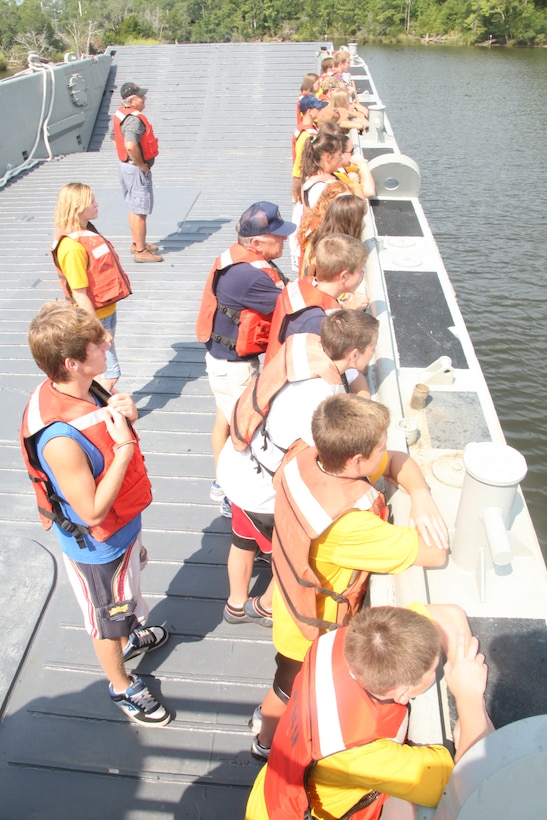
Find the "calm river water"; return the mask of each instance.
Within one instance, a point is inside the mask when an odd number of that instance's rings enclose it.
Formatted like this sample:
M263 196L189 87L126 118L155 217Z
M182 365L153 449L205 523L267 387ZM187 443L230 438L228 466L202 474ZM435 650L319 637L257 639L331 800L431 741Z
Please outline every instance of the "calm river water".
M529 468L523 487L543 550L547 557L547 508L545 486L547 459L547 191L546 151L547 145L547 49L495 49L422 46L418 47L362 47L359 52L369 65L402 152L417 160L422 174L421 201L439 246L500 417L508 443L524 454Z

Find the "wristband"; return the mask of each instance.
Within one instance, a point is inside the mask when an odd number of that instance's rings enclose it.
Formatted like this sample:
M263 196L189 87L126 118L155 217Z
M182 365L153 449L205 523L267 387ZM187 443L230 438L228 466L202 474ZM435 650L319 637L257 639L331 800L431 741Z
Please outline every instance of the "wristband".
M128 445L132 444L133 446L137 442L133 439L131 439L115 445L113 449L116 452L121 448L127 445Z

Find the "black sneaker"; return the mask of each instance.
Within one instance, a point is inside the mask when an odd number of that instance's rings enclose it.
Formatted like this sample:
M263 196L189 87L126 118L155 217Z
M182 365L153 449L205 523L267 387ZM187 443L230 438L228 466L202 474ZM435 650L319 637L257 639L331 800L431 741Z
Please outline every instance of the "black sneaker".
M109 691L112 701L131 719L142 726L163 727L171 721L171 715L151 694L141 679L137 676L129 676L132 681L131 686L124 692L120 694L115 693L111 684L109 684Z
M123 658L124 662L129 660L138 655L152 651L164 645L167 641L169 637L169 633L164 627L158 626L152 626L150 627L140 627L136 629L129 635L127 644L123 651Z

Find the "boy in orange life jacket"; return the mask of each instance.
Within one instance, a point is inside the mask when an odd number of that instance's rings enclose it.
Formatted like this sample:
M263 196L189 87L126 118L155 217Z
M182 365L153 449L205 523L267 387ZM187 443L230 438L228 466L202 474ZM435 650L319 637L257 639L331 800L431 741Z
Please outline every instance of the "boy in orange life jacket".
M385 606L361 610L349 625L321 636L312 645L293 687L293 695L279 724L267 765L259 773L249 799L244 820L298 820L305 816L324 818L351 816L357 820L377 820L389 795L430 807L437 806L453 768L452 756L444 745L407 745L408 701L427 690L434 681L442 647L449 656L444 668L445 680L456 701L459 722L454 733L457 760L482 737L494 730L483 702L488 671L460 607L438 605L426 608L416 603L407 609Z
M33 392L24 414L21 432L23 456L36 493L44 528L52 527L63 551L64 564L100 664L110 684L109 691L113 702L130 718L142 726L166 726L171 714L151 695L141 678L127 673L124 664L132 658L163 646L170 636L162 626L145 627L148 609L140 590L141 512L151 503L151 489L136 433L131 425L137 418L137 410L129 394L110 395L93 380L105 370L106 352L112 340L97 318L78 306L55 302L44 304L31 323L28 335L29 346L36 363L47 377Z
M339 392L359 390L359 378L348 377L350 371L356 373L366 368L374 353L378 335L378 320L362 311L338 310L323 319L320 337L313 334L299 334L292 336L254 382L247 387L236 403L231 422L231 434L219 458L218 475L233 504L232 541L227 564L230 592L223 616L229 623L238 624L254 621L263 626L271 626L272 582L260 597L248 597L256 549L271 555L275 496L273 477L281 464L285 453L299 439L313 445L311 423L313 412L325 398Z
M325 237L317 244L315 266L315 276L293 281L285 288L277 302L272 319L270 334L265 360L265 365L272 358L289 336L298 333L314 333L319 335L322 322L326 314L342 307L363 310L368 306L368 299L365 292L356 293L362 285L368 252L363 243L354 237L337 233ZM343 294L348 294L341 305L338 301ZM366 389L364 379L360 389Z
M440 567L445 564L448 545L447 528L416 462L404 452L385 451L390 412L385 406L356 395L342 394L325 399L313 414L312 433L315 446L304 449L282 466L276 477L278 485L275 504L272 560L275 579L273 602L273 641L277 652L274 682L262 705L261 726L253 744L254 754L267 758L276 725L290 696L293 682L312 640L336 624L343 623L359 608L369 572L400 573L411 566ZM392 525L386 521L382 508L382 498L373 483L382 475L407 490L411 501L410 526ZM336 600L328 591L344 595L345 601ZM299 581L299 577L313 582L305 587Z

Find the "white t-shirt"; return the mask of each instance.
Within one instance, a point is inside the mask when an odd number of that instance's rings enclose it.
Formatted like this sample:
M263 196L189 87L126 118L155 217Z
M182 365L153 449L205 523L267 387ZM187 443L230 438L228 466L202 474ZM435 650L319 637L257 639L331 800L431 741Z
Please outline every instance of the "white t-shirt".
M311 422L314 410L326 397L345 391L342 385L331 385L321 378L316 378L285 385L272 402L266 425L268 438L264 439L260 429L255 434L248 449L243 452L235 451L230 437L220 454L217 471L217 480L230 500L238 506L250 512L274 514L275 491L272 482L272 476L265 470L257 471L257 464L252 455L274 473L280 466L284 453L279 447L287 449L300 437L309 445L313 445ZM261 449L266 441L266 450Z

